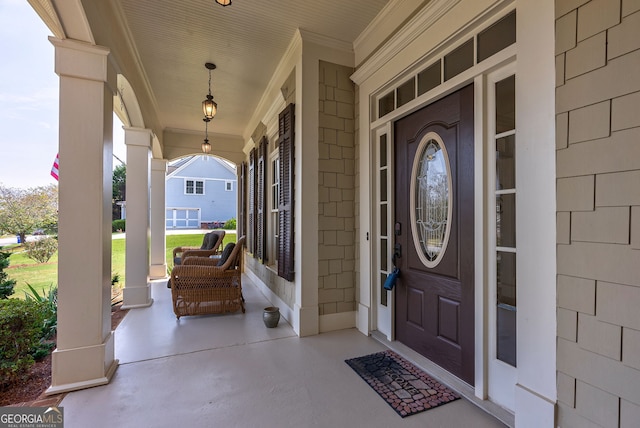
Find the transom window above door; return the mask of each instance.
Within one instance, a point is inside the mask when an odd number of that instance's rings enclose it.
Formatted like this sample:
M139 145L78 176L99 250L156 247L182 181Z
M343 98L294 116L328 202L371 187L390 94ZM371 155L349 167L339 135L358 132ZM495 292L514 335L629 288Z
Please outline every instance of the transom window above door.
M372 121L378 120L398 108L424 94L506 48L516 43L516 10L510 12L486 28L481 30L448 52L444 53L424 67L418 70L407 79L397 84L377 97L377 114L372 114Z

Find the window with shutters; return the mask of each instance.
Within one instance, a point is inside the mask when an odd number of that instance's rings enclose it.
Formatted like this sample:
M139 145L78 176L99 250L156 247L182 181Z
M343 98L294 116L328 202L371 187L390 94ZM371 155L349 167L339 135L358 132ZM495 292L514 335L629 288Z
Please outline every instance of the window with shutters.
M278 141L279 173L278 230L278 244L277 249L278 275L289 281L294 280L294 203L293 199L294 189L294 104L289 104L279 115L279 137Z
M247 171L247 164L248 163L244 162L240 164L238 171L238 181L239 185L238 192L238 200L239 206L237 224L237 237L246 236L246 227L245 223L247 207L246 205Z
M278 211L280 191L279 178L280 163L278 150L276 149L270 153L270 170L269 174L270 180L269 186L271 191L269 201L268 243L268 254L269 264L273 266L277 266L277 259L278 237L279 230Z
M248 205L247 210L247 247L249 252L255 254L255 190L256 184L255 175L256 167L255 169L256 150L252 149L249 155L249 161L246 181L247 179L247 201Z
M256 165L255 214L255 241L254 256L264 263L267 261L266 254L266 223L267 219L266 204L266 171L267 151L268 141L266 137L263 137L258 146Z
M289 281L294 280L294 212L293 208L294 182L294 105L290 104L279 115L278 139L272 153L268 154L268 140L265 136L254 150L249 153L249 161L245 169L241 169L242 188L246 188L246 202L241 202L242 211L246 214L246 225L247 247L254 257L277 268L278 275Z

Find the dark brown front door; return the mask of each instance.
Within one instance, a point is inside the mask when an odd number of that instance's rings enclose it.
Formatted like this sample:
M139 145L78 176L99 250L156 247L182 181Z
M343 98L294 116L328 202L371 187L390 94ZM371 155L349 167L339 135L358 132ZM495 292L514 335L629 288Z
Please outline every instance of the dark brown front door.
M396 122L395 127L395 194L396 246L399 252L395 265L402 270L396 286L396 301L395 322L397 339L473 386L474 380L474 198L473 87L470 85Z

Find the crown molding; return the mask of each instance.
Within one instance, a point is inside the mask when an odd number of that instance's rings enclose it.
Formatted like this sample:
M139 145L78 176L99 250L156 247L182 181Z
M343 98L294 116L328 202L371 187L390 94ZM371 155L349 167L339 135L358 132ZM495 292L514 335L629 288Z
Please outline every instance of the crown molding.
M461 0L433 0L422 9L404 26L398 31L378 50L374 53L352 74L351 78L356 84L360 85L385 64L391 61L392 59L401 49L409 44L426 31L436 22L449 11L458 4Z

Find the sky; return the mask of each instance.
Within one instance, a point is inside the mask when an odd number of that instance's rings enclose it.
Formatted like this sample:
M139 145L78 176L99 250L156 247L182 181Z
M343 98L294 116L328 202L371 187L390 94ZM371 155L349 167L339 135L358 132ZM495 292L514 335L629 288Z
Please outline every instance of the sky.
M25 189L58 183L50 174L51 168L58 152L58 106L59 80L54 69L54 48L47 38L53 35L26 0L0 0L0 186ZM114 114L114 154L126 163L126 149L124 145L124 133L120 122ZM64 174L64 160L60 158L60 173ZM114 159L114 166L119 165L118 161Z

